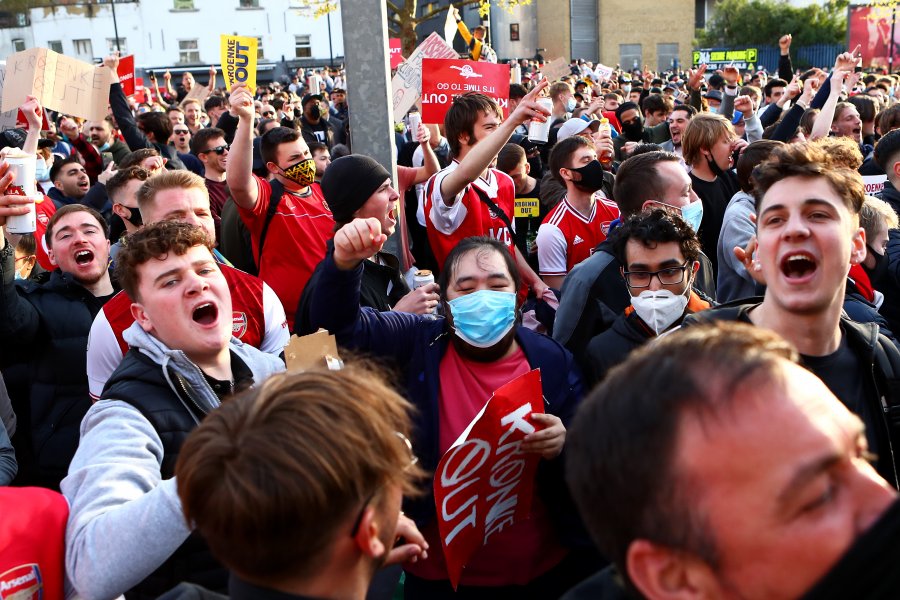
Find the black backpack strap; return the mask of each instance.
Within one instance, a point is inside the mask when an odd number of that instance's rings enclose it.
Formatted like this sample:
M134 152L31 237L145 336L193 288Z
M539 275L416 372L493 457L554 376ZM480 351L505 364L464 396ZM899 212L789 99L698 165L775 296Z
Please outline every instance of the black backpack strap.
M273 179L270 183L271 190L269 202L265 218L261 232L258 246L257 265L257 269L261 269L261 261L263 252L264 244L267 234L268 229L280 203L281 198L284 192L284 186L277 180Z
M485 192L473 184L470 184L472 188L476 193L479 198L490 210L494 211L507 227L513 240L513 244L517 246L518 242L517 237L510 218L493 200L489 198Z

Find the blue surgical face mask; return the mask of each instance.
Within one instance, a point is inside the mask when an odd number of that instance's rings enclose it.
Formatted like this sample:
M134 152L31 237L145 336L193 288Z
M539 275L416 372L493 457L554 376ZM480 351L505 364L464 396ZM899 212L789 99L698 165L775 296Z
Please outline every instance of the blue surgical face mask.
M573 112L576 107L576 100L573 98L569 98L566 105L566 111L569 112Z
M45 160L39 157L36 161L36 180L41 181L49 181L49 174L50 170Z
M26 278L21 275L18 270L16 270L14 275L14 279L17 280L25 280Z
M694 232L698 231L702 221L703 215L703 206L702 201L697 200L681 208L682 217L690 225Z
M464 295L449 301L456 335L469 345L479 348L488 348L496 344L505 337L515 324L516 310L516 293L491 290L480 290L470 294Z
M622 91L626 94L630 93L632 87L630 84L626 84L621 87Z

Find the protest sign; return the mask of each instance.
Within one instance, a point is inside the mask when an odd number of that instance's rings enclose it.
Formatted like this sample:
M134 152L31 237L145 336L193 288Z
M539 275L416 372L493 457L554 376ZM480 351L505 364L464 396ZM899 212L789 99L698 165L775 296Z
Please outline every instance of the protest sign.
M865 188L865 194L872 196L879 194L883 191L885 183L887 179L887 175L871 175L862 177Z
M202 104L204 103L210 92L207 86L202 86L195 81L191 89L182 101L182 105L187 100L192 99L190 100L196 99Z
M117 70L120 84L125 95L130 96L134 94L135 90L135 86L134 77L135 73L134 64L134 55L129 55L121 58Z
M393 115L395 122L400 122L420 97L422 89L422 59L427 58L458 58L458 54L434 31L416 49L398 68L396 74L391 81L392 91Z
M612 77L613 72L613 68L599 63L595 69L594 74L599 82L610 80Z
M0 132L4 131L8 129L16 128L17 124L17 115L18 109L13 109L4 112L0 112ZM6 66L4 62L0 64L0 98L2 96L6 74Z
M571 68L565 58L559 57L545 64L540 70L544 77L551 83L564 76L571 74Z
M137 102L142 103L147 101L146 96L146 89L144 83L143 78L135 78L135 82L134 97Z
M26 102L26 96L35 96L43 107L73 116L94 120L102 120L107 114L111 72L104 66L97 66L65 56L44 48L32 48L12 55L7 59L5 83L2 98L2 111L14 110Z
M227 89L231 89L234 84L239 83L246 84L251 94L255 92L256 84L258 47L258 40L254 37L234 36L222 34L220 38L221 42L221 61Z
M455 10L452 4L450 2L444 24L444 37L447 43L452 47L456 35L458 31L458 26L455 17Z
M449 108L455 96L468 92L479 92L495 99L503 111L504 117L508 116L509 105L510 66L506 64L496 64L466 60L455 60L426 58L422 62L422 117L424 123L443 123L445 114Z
M402 40L399 38L389 38L390 62L390 68L395 69L403 62L402 49Z
M526 519L530 513L539 455L521 452L522 438L536 430L529 418L531 414L544 412L540 370L534 369L498 389L481 412L440 461L434 476L434 491L439 531L451 583L456 590L462 570L473 553L489 541L492 535Z
M729 66L733 66L741 70L755 70L758 60L758 49L754 48L738 49L716 48L707 48L693 51L692 56L693 65L696 67L702 64L707 64L707 73L711 73L715 70Z

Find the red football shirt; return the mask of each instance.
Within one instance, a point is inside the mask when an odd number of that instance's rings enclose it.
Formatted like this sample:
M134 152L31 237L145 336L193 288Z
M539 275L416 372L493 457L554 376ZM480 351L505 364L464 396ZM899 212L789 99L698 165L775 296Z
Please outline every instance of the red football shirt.
M595 195L592 209L590 215L584 215L579 212L564 198L545 218L538 231L537 240L539 267L541 276L556 276L565 275L576 265L590 256L598 244L605 240L612 221L619 217L619 209L614 202Z

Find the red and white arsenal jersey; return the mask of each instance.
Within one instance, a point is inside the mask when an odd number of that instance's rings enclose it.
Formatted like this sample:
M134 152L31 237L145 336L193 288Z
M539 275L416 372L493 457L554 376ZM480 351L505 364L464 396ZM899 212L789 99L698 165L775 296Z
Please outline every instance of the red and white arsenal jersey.
M619 217L619 209L615 203L595 194L591 213L587 216L581 214L569 203L566 196L546 217L538 230L537 241L540 276L564 276L576 265L591 255L598 244L605 240L612 221Z

